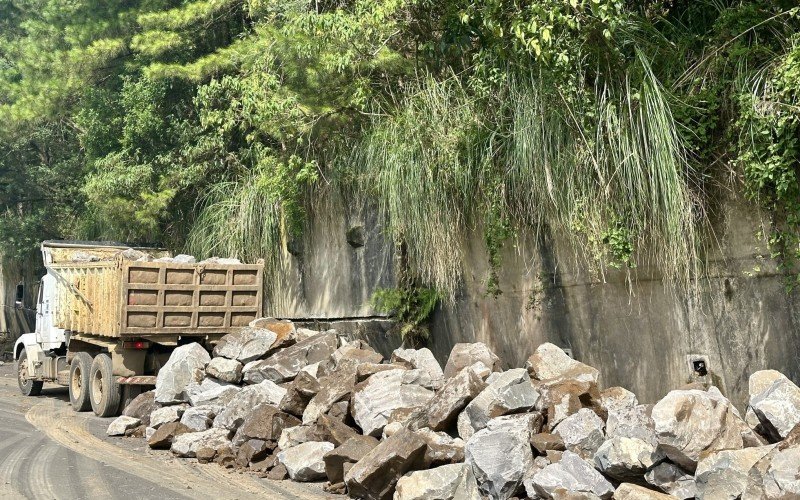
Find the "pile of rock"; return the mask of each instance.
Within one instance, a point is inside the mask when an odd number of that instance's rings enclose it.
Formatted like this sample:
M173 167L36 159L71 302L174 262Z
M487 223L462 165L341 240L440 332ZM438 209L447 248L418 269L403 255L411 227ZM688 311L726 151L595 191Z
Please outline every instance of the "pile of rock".
M364 499L599 498L655 499L664 498L800 498L800 389L782 374L772 371L756 372L750 379L750 402L744 417L715 387L690 386L671 392L655 405L639 404L634 394L617 386L600 391L597 370L573 359L552 343L539 346L523 368L501 370L499 358L483 343L455 345L443 370L428 349L397 349L388 361L362 341L346 342L333 331L319 332L295 327L292 323L261 319L242 332L223 337L210 356L199 344L179 346L159 373L156 390L138 396L109 427L109 435L143 435L152 448L169 448L178 456L252 470L267 478L326 482L325 490Z

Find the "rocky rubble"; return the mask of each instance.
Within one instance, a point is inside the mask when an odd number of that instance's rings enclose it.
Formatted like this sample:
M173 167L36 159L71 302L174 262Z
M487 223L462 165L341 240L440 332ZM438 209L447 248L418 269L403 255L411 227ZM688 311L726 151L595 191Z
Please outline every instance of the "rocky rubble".
M397 349L387 361L363 341L346 341L334 331L316 332L266 318L220 340L211 355L197 343L178 347L158 374L156 390L138 396L108 428L108 435L144 435L152 448L168 448L177 456L249 470L265 478L325 482L326 492L373 500L522 498L543 499L689 499L800 499L800 389L784 375L767 369L750 377L750 400L743 416L717 388L694 385L675 389L654 405L640 404L634 394L618 386L601 390L598 370L573 359L552 343L539 346L523 368L502 370L500 359L484 343L456 344L443 369L428 349Z

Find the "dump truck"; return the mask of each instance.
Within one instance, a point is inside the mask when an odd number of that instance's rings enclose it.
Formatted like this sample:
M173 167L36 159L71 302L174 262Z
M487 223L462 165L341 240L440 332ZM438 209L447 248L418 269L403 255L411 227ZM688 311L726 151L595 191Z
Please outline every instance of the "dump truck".
M71 405L74 411L92 411L102 417L118 415L128 401L155 383L157 374L174 348L185 343L197 342L209 349L223 336L240 330L262 314L263 261L253 264L242 264L234 259L216 259L195 263L193 258L172 258L168 251L156 248L138 248L116 243L64 241L45 241L40 245L45 272L39 287L35 332L22 335L14 345L19 387L23 394L32 396L40 394L45 382L68 386Z

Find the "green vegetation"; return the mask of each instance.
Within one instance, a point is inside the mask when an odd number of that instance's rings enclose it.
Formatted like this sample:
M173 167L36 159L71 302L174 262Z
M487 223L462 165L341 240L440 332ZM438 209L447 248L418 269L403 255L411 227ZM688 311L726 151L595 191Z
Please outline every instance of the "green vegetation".
M688 286L701 273L719 198L731 192L747 197L771 218L770 246L786 270L794 270L800 254L800 9L791 1L698 0L694 1L552 0L521 1L395 0L134 0L113 5L95 0L0 0L0 252L7 257L25 255L43 238L96 238L160 244L204 256L223 254L251 260L263 257L274 270L288 240L300 236L317 197L337 188L374 200L383 212L386 230L402 251L403 291L377 293L376 306L393 311L416 329L439 298L453 298L465 274L466 243L472 233L483 234L489 261L486 294L500 296L502 254L545 228L554 240L569 242L576 262L602 273L608 269L656 268L670 285Z

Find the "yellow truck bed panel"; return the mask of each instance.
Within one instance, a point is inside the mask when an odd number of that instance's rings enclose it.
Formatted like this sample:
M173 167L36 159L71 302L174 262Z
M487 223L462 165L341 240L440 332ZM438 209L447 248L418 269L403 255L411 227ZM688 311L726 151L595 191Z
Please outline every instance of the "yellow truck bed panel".
M50 265L59 278L56 318L56 326L75 332L112 337L130 336L189 335L225 334L237 331L262 314L263 265L203 263L189 264L166 262L139 262L119 260L112 262L74 263Z

